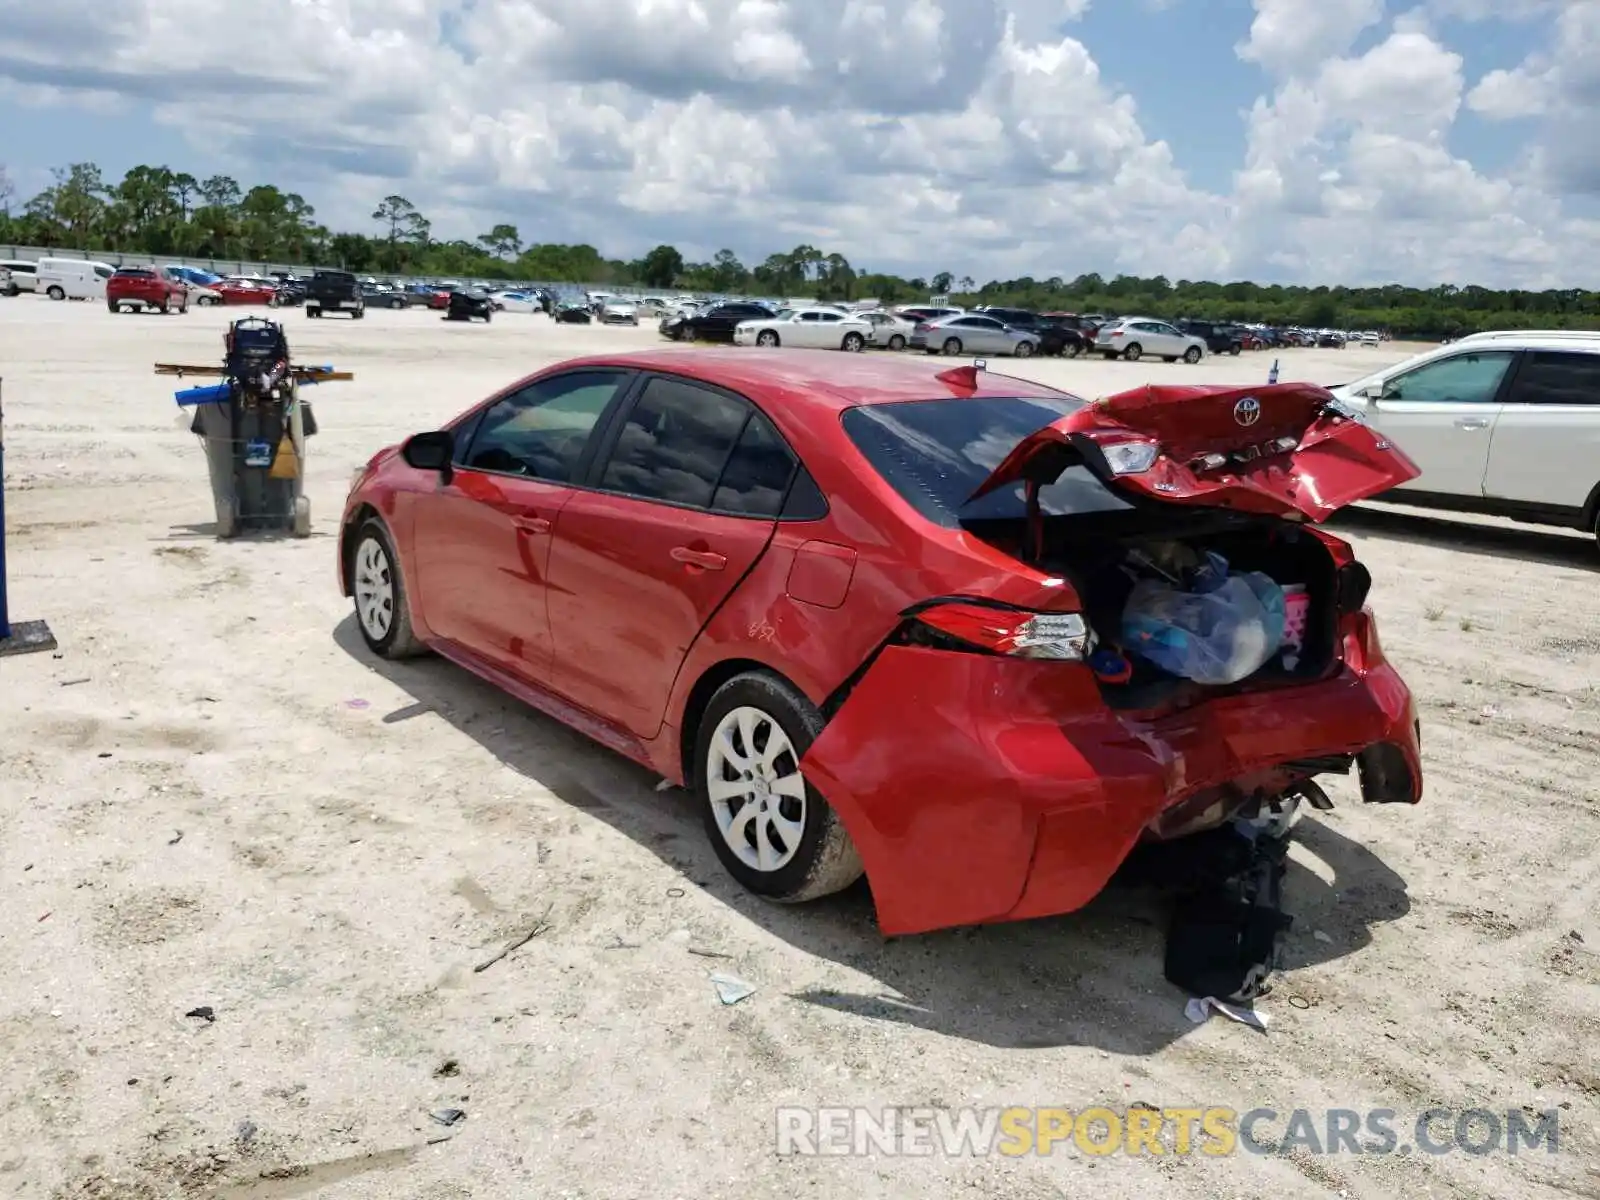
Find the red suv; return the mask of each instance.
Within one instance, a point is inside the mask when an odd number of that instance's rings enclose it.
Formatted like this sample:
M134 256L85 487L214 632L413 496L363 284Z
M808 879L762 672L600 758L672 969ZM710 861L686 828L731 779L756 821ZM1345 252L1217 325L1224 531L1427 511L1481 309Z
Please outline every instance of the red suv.
M131 308L152 309L164 313L171 311L187 313L189 292L187 284L163 268L155 267L124 267L117 269L106 283L106 300L108 310L114 314Z
M714 850L740 883L769 899L810 900L868 876L881 928L890 935L1071 912L1094 898L1138 843L1186 837L1300 797L1326 804L1314 777L1359 769L1367 802L1414 804L1422 794L1418 725L1410 691L1384 656L1366 598L1371 579L1348 545L1313 523L1418 475L1406 457L1315 385L1149 387L1091 403L1029 380L893 357L712 350L609 355L557 364L492 396L444 427L377 453L354 482L343 513L337 573L367 647L386 659L433 651L695 793ZM1103 670L1101 653L1117 643L1125 568L1160 545L1212 552L1307 597L1300 649L1232 684L1207 686L1142 665L1125 676Z

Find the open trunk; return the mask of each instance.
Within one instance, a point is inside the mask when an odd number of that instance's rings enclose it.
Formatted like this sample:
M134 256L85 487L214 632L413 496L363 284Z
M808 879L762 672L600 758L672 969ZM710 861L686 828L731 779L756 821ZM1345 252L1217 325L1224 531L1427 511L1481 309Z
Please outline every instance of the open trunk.
M1336 563L1327 543L1306 525L1420 474L1405 455L1314 384L1283 384L1254 389L1208 386L1142 388L1103 399L1047 425L1018 444L973 494L972 500L1021 482L1028 502L1021 519L962 521L968 531L1039 569L1066 578L1078 593L1087 621L1102 645L1120 649L1124 611L1139 579L1157 576L1151 564L1220 555L1231 574L1262 573L1282 588L1302 589L1307 597L1303 632L1289 655L1272 653L1254 673L1227 683L1199 684L1127 653L1132 676L1100 682L1108 703L1123 709L1170 709L1225 692L1287 686L1323 677L1337 668L1339 613L1362 604L1370 581L1363 568ZM1047 515L1039 495L1069 471L1086 472L1121 499L1120 508ZM1180 592L1189 581L1167 575Z
M1125 681L1099 683L1106 701L1120 710L1165 710L1182 707L1219 694L1295 685L1321 678L1337 667L1340 569L1323 540L1299 524L1280 518L1154 505L1122 511L1042 519L1040 535L1031 535L1024 520L970 522L967 530L1005 552L1069 581L1082 602L1084 615L1101 646L1118 646L1123 614L1138 574L1149 574L1138 561L1170 559L1173 545L1222 555L1233 572L1260 572L1279 585L1304 587L1308 600L1303 636L1290 661L1277 652L1259 670L1238 683L1208 686L1171 674L1132 654L1127 655L1133 674Z

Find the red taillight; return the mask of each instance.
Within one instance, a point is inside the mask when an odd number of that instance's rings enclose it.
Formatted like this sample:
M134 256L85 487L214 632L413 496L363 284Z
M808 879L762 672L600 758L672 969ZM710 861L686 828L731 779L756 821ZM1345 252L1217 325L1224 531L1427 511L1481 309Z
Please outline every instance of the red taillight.
M1082 616L1077 613L1038 612L965 601L948 601L934 604L912 614L919 623L975 649L991 653L1024 658L1064 661L1082 661L1092 649L1090 632Z
M927 322L917 323L915 327L914 332L926 333L933 328L932 324Z
M1118 338L1124 336L1124 331L1116 330L1118 331L1113 331L1108 335L1112 338Z

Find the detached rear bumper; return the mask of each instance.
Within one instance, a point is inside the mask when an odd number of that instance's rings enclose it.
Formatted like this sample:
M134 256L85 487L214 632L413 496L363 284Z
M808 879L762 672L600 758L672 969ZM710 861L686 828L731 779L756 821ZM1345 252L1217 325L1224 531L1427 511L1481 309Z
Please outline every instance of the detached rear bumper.
M1219 698L1156 720L1117 714L1106 707L1091 674L1082 666L957 654L898 645L884 650L806 755L803 770L844 819L866 868L883 933L902 934L1070 912L1091 901L1162 813L1230 786L1274 792L1293 780L1284 765L1298 760L1361 755L1363 785L1374 780L1368 799L1418 802L1422 784L1416 717L1410 691L1383 658L1366 613L1347 620L1345 668L1331 679L1304 686Z

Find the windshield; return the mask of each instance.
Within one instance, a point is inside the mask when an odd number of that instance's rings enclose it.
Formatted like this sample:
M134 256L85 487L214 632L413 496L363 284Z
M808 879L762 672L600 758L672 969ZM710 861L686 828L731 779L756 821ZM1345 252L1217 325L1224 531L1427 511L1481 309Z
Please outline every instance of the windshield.
M1022 484L1014 484L969 503L968 499L1021 441L1065 415L1078 411L1085 402L1071 397L1000 397L996 398L945 398L855 407L842 414L844 431L873 467L918 513L942 526L956 527L965 521L1018 518L1026 516ZM1125 510L1134 506L1108 489L1083 466L1073 466L1040 492L1041 511L1050 516Z

